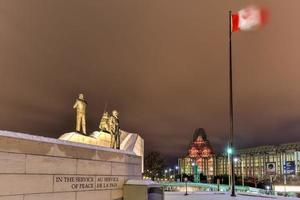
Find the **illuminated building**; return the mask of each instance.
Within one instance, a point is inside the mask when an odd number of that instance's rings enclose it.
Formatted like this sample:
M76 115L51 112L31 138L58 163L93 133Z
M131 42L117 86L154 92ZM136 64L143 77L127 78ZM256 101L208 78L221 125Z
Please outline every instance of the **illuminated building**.
M214 171L214 152L208 140L205 132L204 129L200 128L196 129L193 138L192 142L189 146L188 152L186 156L178 159L179 172L182 174L193 175L199 175L201 173L205 175L213 175Z
M284 164L288 161L295 161L295 175L299 175L300 170L300 142L298 143L282 144L277 146L275 145L262 146L250 148L241 149L236 151L237 162L235 162L235 174L238 176L250 177L254 177L260 179L265 178L269 176L266 167L268 163L274 163L275 168L273 176L279 178L284 174ZM216 175L221 175L228 174L228 162L227 155L220 155L216 157Z
M287 161L295 163L294 172L295 175L289 175L289 179L296 179L300 174L300 142L297 143L293 143L277 145L273 145L261 146L236 150L234 153L235 158L235 174L240 177L249 177L259 179L269 179L271 175L274 181L282 182L283 176L286 173L284 167ZM229 164L227 152L222 154L215 154L212 147L207 139L204 129L197 129L194 134L192 142L189 146L187 156L178 159L179 173L190 175L201 174L208 176L229 175ZM266 168L269 163L274 164L274 172L270 174Z

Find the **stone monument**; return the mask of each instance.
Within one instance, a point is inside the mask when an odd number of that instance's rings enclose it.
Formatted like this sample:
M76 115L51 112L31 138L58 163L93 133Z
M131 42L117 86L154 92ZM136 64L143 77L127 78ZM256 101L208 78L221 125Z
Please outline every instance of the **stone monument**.
M129 179L141 179L142 162L142 158L138 156L132 151L119 150L93 145L43 137L14 132L0 130L0 200L121 200L123 196L123 183Z
M129 133L120 129L118 113L114 110L111 116L105 111L99 125L100 131L95 131L91 134L87 136L86 129L85 116L87 104L82 94L80 94L73 107L76 111L76 132L65 133L59 139L55 139L8 131L0 131L0 200L111 200L123 200L123 184L130 179L142 179L144 147L144 140L137 134ZM82 130L85 135L78 133ZM110 148L113 145L116 149Z

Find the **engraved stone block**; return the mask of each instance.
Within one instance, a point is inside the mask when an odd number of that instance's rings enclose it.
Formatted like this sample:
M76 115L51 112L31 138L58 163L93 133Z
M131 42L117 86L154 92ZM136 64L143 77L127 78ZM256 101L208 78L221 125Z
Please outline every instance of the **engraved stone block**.
M63 175L55 175L54 178L54 192L67 191L83 191L94 190L95 188L95 176L91 176Z
M97 176L96 179L96 190L111 189L121 189L123 186L125 179L125 177L121 176Z

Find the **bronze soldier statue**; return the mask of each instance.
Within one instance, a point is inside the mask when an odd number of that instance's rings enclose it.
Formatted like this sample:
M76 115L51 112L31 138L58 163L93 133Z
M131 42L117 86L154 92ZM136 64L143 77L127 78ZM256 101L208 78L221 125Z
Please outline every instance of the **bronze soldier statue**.
M115 125L115 138L114 136L115 141L116 149L120 149L120 128L119 117L119 113L115 110L113 111L112 112L112 117L114 117L116 122Z
M105 111L103 114L103 115L100 121L99 127L100 131L109 132L109 116L108 112Z
M112 116L110 116L109 121L109 131L111 135L111 148L121 149L120 148L120 134L119 117L119 113L115 110L113 111L112 112Z
M79 96L74 105L73 108L76 109L76 131L79 132L80 132L81 128L83 133L86 134L86 121L85 116L87 103L84 98L83 94L79 94Z

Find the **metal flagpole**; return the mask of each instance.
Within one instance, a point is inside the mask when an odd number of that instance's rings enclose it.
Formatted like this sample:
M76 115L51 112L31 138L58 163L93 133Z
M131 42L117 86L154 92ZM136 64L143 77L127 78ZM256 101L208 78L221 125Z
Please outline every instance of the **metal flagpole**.
M232 43L231 39L232 33L232 28L231 11L229 11L229 94L230 92L229 97L230 117L230 126L229 149L230 147L232 151L230 159L231 171L231 196L236 196L235 191L235 181L233 156L234 152L233 143L233 135L234 131L233 120L233 100L232 73Z

